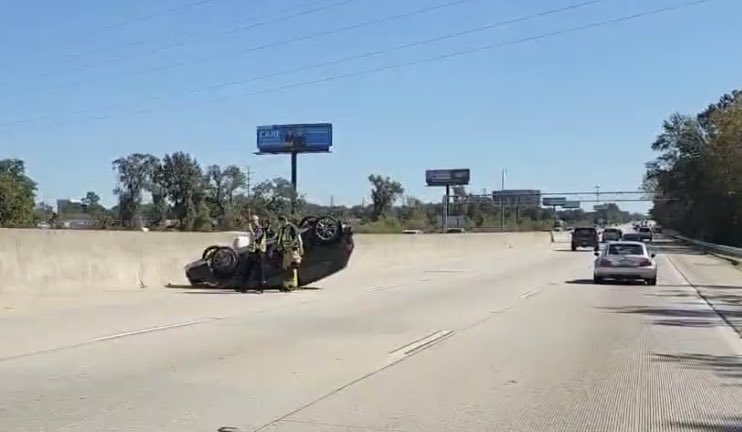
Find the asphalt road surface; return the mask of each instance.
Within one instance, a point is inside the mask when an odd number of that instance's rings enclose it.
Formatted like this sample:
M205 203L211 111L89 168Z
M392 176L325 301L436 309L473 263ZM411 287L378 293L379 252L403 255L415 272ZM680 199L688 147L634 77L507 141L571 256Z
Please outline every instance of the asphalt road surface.
M668 242L658 242L659 285L592 285L592 251L569 252L569 243L534 250L514 249L398 267L383 274L356 275L343 273L313 289L291 294L266 293L262 296L210 290L171 289L64 298L6 306L0 318L0 431L215 431L227 425L242 431L592 431L742 431L742 344L739 337L698 294L687 280L703 273L703 284L715 285L710 267L730 264ZM742 290L742 273L730 284L727 270L723 289Z

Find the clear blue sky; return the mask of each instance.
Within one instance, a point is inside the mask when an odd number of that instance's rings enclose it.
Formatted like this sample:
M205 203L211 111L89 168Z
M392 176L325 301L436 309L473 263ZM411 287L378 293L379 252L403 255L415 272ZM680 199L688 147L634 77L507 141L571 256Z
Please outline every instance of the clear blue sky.
M300 156L299 187L313 201L356 204L369 194L368 173L381 173L402 181L408 193L426 200L439 199L441 191L424 187L424 170L429 168L470 167L473 190L499 188L501 168L507 169L507 187L559 191L590 190L598 183L603 190L634 190L640 183L646 161L654 157L649 147L664 118L675 111L693 113L739 85L742 74L742 0L723 0L639 19L427 63L276 91L271 89L528 37L682 3L678 0L606 0L590 6L408 49L230 86L222 84L396 46L537 13L580 2L576 0L474 0L396 20L289 43L283 41L450 2L446 0L157 0L102 1L0 0L0 157L23 158L45 201L97 191L107 205L114 203L111 160L133 152L163 154L183 149L203 163L250 165L256 180L289 175L289 157L254 157L257 124L332 122L336 128L333 154ZM299 13L327 5L322 11Z

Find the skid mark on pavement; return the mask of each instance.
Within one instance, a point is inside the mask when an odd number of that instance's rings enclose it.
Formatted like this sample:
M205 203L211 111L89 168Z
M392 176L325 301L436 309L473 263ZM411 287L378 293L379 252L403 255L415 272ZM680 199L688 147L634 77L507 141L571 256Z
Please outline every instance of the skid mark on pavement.
M217 317L211 317L202 319L165 325L153 327L99 337L78 343L74 344L64 345L50 348L27 352L0 358L0 362L8 361L28 357L78 348L94 344L132 336L157 332L201 324L224 319Z

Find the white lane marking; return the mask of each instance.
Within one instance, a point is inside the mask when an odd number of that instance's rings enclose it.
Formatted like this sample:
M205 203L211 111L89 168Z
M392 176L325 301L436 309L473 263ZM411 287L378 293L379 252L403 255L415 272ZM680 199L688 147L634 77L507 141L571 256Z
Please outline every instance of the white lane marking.
M422 338L412 342L389 353L389 357L386 364L396 363L404 358L432 345L455 333L453 330L440 330Z
M112 335L99 337L92 340L97 342L120 338L146 333L154 332L169 329L187 326L206 322L214 320L212 318L203 319L190 321L171 324L143 329L132 331L120 333Z
M520 298L524 299L539 293L539 290L532 290L534 291L529 291L521 295Z

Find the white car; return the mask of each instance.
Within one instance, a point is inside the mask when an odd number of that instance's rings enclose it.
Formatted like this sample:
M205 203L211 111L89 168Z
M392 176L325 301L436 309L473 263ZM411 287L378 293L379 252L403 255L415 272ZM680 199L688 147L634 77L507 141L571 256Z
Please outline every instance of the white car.
M654 253L649 253L644 243L637 241L615 241L607 244L603 250L595 253L594 271L593 280L597 285L607 279L622 280L643 280L649 285L657 285L657 267Z

